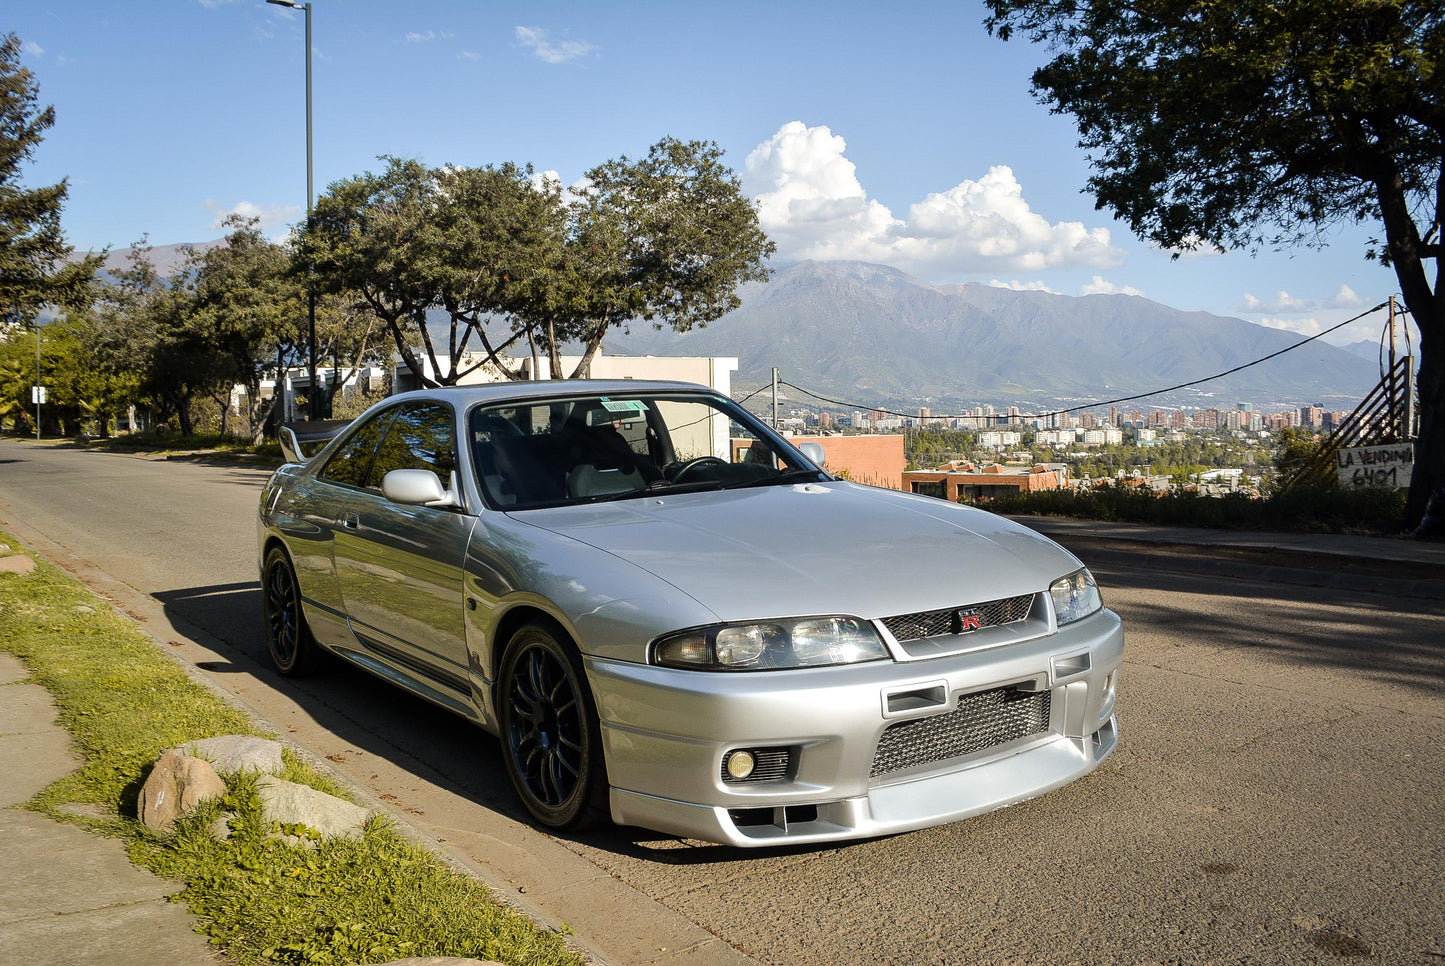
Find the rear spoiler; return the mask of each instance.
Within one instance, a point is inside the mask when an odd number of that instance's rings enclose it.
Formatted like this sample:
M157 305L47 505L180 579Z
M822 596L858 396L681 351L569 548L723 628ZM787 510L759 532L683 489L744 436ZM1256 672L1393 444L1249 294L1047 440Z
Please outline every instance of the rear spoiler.
M350 424L351 420L311 420L291 425L281 425L278 430L278 438L287 463L305 464L322 447Z

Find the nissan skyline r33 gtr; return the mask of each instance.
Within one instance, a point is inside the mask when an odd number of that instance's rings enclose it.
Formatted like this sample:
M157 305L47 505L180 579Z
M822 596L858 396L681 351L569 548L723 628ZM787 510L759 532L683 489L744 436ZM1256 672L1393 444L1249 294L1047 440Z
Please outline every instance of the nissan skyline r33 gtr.
M530 814L547 829L574 829L602 820L743 847L855 839L935 826L1032 798L1089 774L1116 748L1115 698L1124 646L1120 620L1103 605L1093 576L1070 552L1027 528L974 508L844 480L828 471L818 444L794 445L731 400L699 385L631 381L510 383L406 393L379 402L308 459L285 429L286 462L266 484L258 513L259 560L269 652L282 674L304 673L325 649L496 734L510 781Z

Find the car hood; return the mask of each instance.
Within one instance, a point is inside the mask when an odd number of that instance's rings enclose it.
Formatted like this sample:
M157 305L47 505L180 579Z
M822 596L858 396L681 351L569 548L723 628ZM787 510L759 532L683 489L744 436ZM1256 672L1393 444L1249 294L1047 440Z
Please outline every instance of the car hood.
M1040 534L989 513L925 497L842 482L660 495L615 502L515 513L514 518L609 553L670 583L725 620L837 613L872 618L961 605L1046 590L1051 581L1082 566L1074 556Z

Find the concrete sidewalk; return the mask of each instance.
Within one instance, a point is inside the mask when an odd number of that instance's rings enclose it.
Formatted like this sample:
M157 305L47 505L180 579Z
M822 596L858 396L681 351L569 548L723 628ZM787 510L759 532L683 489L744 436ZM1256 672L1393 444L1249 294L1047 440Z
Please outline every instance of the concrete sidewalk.
M121 843L16 807L80 765L67 733L56 722L56 708L48 692L28 680L28 671L12 654L0 654L0 822L0 963L24 963L34 966L152 966L156 963L215 966L223 962L198 932L186 907L166 900L182 887L132 865Z

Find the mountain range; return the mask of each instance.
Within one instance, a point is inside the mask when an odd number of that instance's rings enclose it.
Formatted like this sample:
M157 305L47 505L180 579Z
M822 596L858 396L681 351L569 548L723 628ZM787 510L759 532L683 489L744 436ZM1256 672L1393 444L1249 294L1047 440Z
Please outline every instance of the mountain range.
M1034 412L1098 404L1149 393L1147 398L1119 402L1120 408L1228 408L1245 401L1266 412L1316 403L1333 410L1351 410L1379 379L1377 342L1363 341L1342 349L1318 340L1291 350L1303 336L1205 312L1184 312L1135 295L1071 296L977 284L932 285L888 266L854 261L805 261L778 266L770 280L740 287L741 307L706 327L680 333L639 322L608 335L604 349L611 355L690 355L738 357L734 388L749 391L769 383L773 366L783 380L836 402L825 404L792 390L790 400L833 408L882 408L911 413L926 406L937 416L985 405ZM221 242L156 246L148 253L162 277L179 264L187 247L208 248ZM108 252L106 270L121 267L129 249ZM1239 369L1278 352L1278 357ZM1200 381L1238 368L1222 378Z
M780 267L769 281L740 288L742 307L706 327L683 333L639 323L606 338L605 351L615 355L707 355L739 357L734 385L746 389L769 383L774 365L783 380L856 408L884 407L910 413L925 405L937 416L984 404L1040 411L1109 401L1190 383L1197 384L1119 405L1122 409L1182 407L1227 409L1244 400L1265 411L1316 403L1333 410L1351 410L1379 378L1373 357L1317 341L1218 379L1197 383L1301 343L1300 335L1206 312L1184 312L1135 295L1070 296L976 284L932 285L887 266L866 263L807 261ZM810 401L791 391L793 401Z

